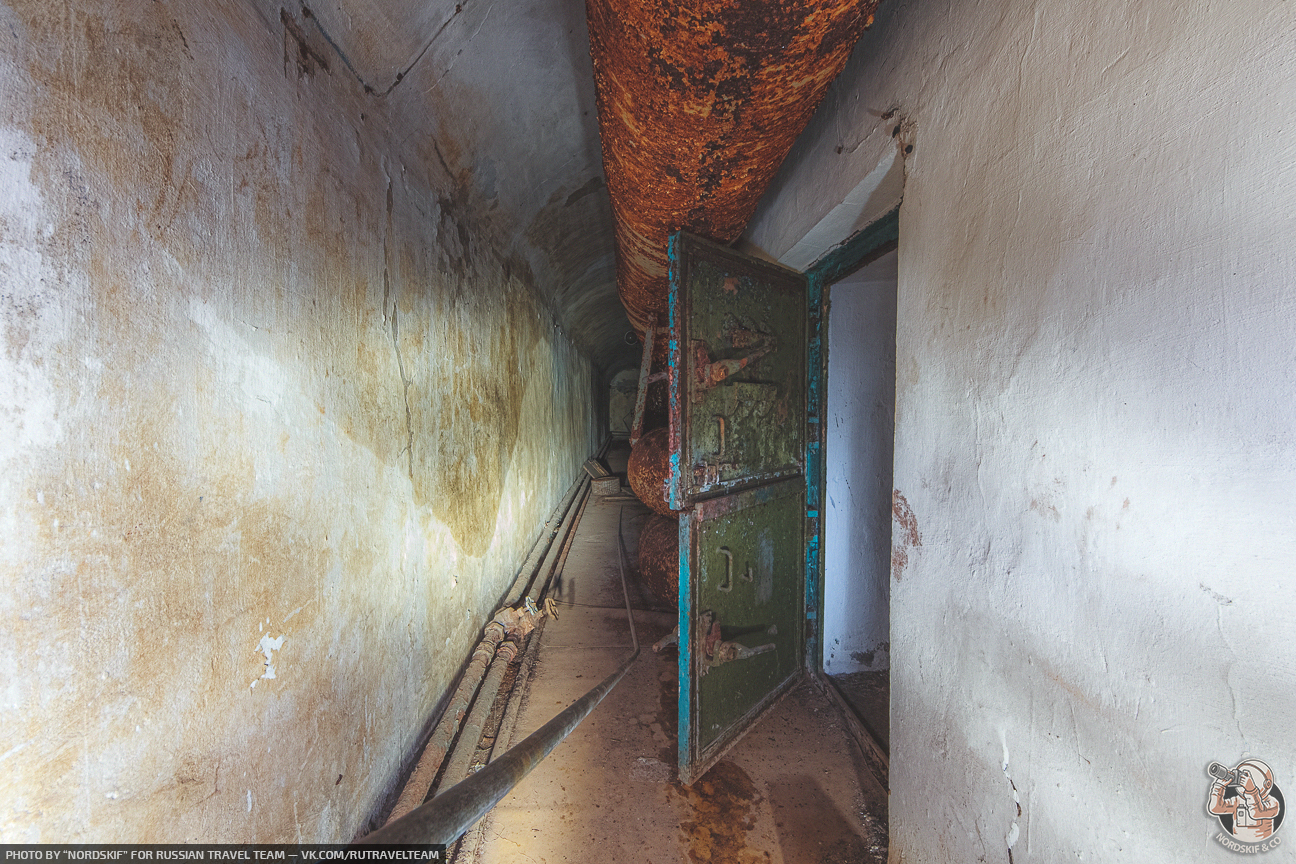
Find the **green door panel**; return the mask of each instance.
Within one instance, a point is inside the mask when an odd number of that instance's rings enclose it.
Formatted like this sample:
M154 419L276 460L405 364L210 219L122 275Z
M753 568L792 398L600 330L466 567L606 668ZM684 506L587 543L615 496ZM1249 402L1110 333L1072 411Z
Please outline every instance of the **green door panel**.
M695 500L803 473L806 366L806 280L802 274L681 233L672 244L672 336L671 390L672 442L679 457L673 464L671 507L681 509Z
M687 641L681 640L681 672L686 662L688 694L681 685L681 703L690 705L687 721L681 716L681 778L686 784L702 774L798 673L803 664L804 624L802 601L804 484L798 479L702 502L681 519L681 553L691 561L688 572L689 591Z

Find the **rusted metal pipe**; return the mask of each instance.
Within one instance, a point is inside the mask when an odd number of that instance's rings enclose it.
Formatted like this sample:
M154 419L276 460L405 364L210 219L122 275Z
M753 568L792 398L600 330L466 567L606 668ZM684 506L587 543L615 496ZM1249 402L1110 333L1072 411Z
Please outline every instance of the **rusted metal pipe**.
M549 595L550 588L556 576L561 573L575 538L575 534L592 494L586 489L560 547L557 557L544 579L536 579L527 595L532 604L540 597ZM537 651L546 618L542 617L525 644L523 666L514 682L513 693L524 694ZM521 698L509 698L504 717L500 724L485 763L494 761L497 751L504 752L498 735L515 728ZM476 850L481 841L482 822L478 822L471 831L465 834L454 854L456 860L462 849ZM442 782L448 786L463 778L467 771L452 765L448 767ZM490 692L492 706L497 697L499 685L490 683L496 669L493 665L483 686L483 694ZM464 735L474 734L479 740L481 732L471 733L467 730L474 725L471 716L465 728ZM509 644L507 639L501 646L496 662ZM474 705L473 714L478 712Z
M543 596L548 596L555 579L560 577L575 537L576 529L582 518L586 507L592 496L591 489L587 488L586 492L575 512L575 516L562 543L556 559L544 580L536 580L528 593L528 597L533 604Z
M572 504L578 493L589 488L590 479L582 474L581 478L575 483L565 496L561 504L562 519L552 523L552 529L548 531L540 538L544 543L537 543L521 569L504 601L505 606L515 606L521 599L540 568L552 545L555 538L562 531L563 525L567 523ZM521 578L527 573L527 578Z
M653 347L655 335L655 328L647 327L643 333L643 343L639 379L634 417L629 439L630 446L633 448L643 433L643 426L649 380L651 375Z
M468 717L462 725L458 743L446 766L442 786L452 786L469 776L470 767L508 667L517 654L518 645L510 638L501 642L496 652Z
M462 722L505 634L503 626L493 621L487 625L455 692L442 714L387 820L388 824L413 810L423 803L449 751ZM563 525L571 514L572 505L578 493L589 484L588 478L582 476L573 484L555 509L537 537L527 558L519 569L505 601L506 606L515 605L535 574L541 567Z
M681 228L727 245L739 237L769 183L872 18L879 0L586 0L604 167L615 220L618 292L637 333L663 320L667 298L667 237Z
M542 618L526 643L517 676L514 681L512 693L507 701L506 708L486 760L487 765L506 751L510 743L508 739L516 728L521 702L520 695L525 693L535 664L538 648L547 618ZM452 860L458 860L457 856L466 852L468 861L475 861L483 839L484 820L479 822L463 836Z
M505 630L500 624L493 622L485 628L483 639L478 644L454 694L437 724L388 819L388 823L415 809L422 803L436 776L452 742L500 642L504 638Z
M640 654L640 648L629 599L619 524L618 531L618 560L634 651L611 675L519 744L479 771L413 811L361 839L362 844L451 844L506 795L589 715L622 678Z
M546 573L543 567L538 571L528 587L526 597L534 604L547 594L549 587L556 573L560 573L585 509L592 496L592 480L586 478L583 495L573 509L573 515L567 520L562 539L559 543L556 554ZM541 573L545 574L541 579Z

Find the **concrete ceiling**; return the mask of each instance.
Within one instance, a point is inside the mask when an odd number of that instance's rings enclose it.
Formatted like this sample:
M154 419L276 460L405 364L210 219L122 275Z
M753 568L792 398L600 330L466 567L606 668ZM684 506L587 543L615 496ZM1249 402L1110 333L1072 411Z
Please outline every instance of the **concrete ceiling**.
M654 0L595 0L590 5L606 139L602 145L584 0L462 0L458 3L405 0L321 0L287 12L311 38L322 41L388 118L397 152L454 185L456 218L489 236L535 282L576 344L589 353L605 377L637 364L638 350L626 337L665 301L665 236L683 227L727 244L737 238L774 173L868 22L878 0L719 1L683 7ZM619 298L614 203L620 227L622 297L633 296L629 320ZM604 155L612 167L613 203L604 173Z
M616 293L613 222L602 166L584 2L580 0L466 0L428 3L409 0L317 0L288 10L310 38L319 40L336 59L332 72L353 75L391 126L396 151L418 168L454 184L456 220L486 235L531 276L570 336L607 376L638 361L637 349L624 339L630 327Z

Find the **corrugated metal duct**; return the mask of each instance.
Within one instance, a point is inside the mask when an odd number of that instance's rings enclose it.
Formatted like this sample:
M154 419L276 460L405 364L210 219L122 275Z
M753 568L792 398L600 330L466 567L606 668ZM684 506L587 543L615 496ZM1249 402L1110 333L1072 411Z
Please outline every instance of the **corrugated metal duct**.
M871 19L879 0L692 0L588 0L587 6L604 164L616 226L618 291L632 325L640 332L666 309L666 244L669 233L681 228L727 245L740 236L760 197Z

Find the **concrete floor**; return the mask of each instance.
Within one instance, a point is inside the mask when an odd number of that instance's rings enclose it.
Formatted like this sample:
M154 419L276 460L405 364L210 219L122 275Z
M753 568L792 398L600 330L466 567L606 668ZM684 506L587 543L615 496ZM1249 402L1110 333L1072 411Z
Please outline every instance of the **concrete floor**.
M676 615L636 585L635 540L648 511L639 502L591 499L580 524L557 591L560 618L546 623L515 729L499 733L517 743L616 669L632 650L617 560L618 518L629 550L627 574L642 653L620 684L570 736L484 819L457 859L462 864L629 862L716 864L838 864L886 861L886 793L869 773L835 706L809 681L796 685L714 768L691 788L680 785L675 777L676 651L653 654L650 645L672 629ZM614 471L624 467L616 452L609 460Z

